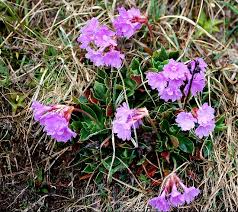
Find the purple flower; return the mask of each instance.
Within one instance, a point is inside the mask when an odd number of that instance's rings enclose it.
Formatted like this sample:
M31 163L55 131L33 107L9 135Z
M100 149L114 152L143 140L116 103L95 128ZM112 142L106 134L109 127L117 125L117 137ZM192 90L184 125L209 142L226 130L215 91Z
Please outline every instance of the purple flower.
M170 211L170 204L168 200L166 199L165 190L164 190L160 196L153 198L151 200L150 199L148 203L153 207L159 210L160 211Z
M186 201L188 204L193 201L196 196L200 193L200 190L194 187L186 187L177 176L176 174L171 174L169 178L167 180L164 185L164 189L161 195L157 197L151 199L148 203L153 207L159 210L160 211L169 211L171 207L171 206L176 207L183 205ZM181 194L178 190L178 188L183 191Z
M209 135L215 128L215 121L213 120L212 119L209 123L200 125L198 127L195 131L195 134L200 138L209 136Z
M116 31L117 35L117 36L129 38L138 30L141 28L141 24L140 22L145 20L146 19L142 16L141 15L139 10L134 8L131 8L131 9L127 11L124 7L120 7L122 8L118 8L119 16L113 20L113 25Z
M167 85L168 84L167 80L161 72L160 73L152 72L147 72L146 75L147 81L148 79L148 84L150 85L152 89L156 89L159 91L165 90L164 89Z
M197 73L199 74L195 74L194 79L193 77L191 88L191 92L193 96L196 96L198 92L200 92L204 89L206 81L205 77L203 73ZM186 85L185 89L185 93L188 94L188 92L191 81Z
M122 64L122 60L124 59L124 55L115 49L117 45L115 34L115 32L111 31L108 27L104 25L100 25L97 19L96 18L92 18L91 20L87 22L85 26L80 30L80 35L77 40L80 44L81 43L80 47L87 50L86 57L88 59L93 62L95 66L101 66L105 65L117 68L120 68Z
M197 111L197 113L196 113L199 126L198 127L195 131L195 134L200 138L204 137L205 136L209 136L209 135L215 128L215 121L214 110L210 105L209 107L208 103L204 103Z
M85 26L81 28L80 33L81 33L79 37L77 38L77 42L81 43L80 47L84 49L87 49L89 47L90 43L94 41L96 37L96 33L97 33L100 27L98 20L95 18L90 19L92 20L87 21L86 25Z
M105 65L117 68L118 69L120 68L122 64L122 60L124 59L124 55L119 52L120 51L115 50L111 50L105 54L103 60L105 64Z
M90 49L88 49L88 53L84 56L89 59L93 62L95 66L102 66L106 63L104 63L104 59L103 52L99 50L97 51Z
M206 71L207 65L205 61L201 58L196 58L196 59L190 62L191 66L191 70L194 70L195 66L195 63L198 62L199 67L202 73L204 73Z
M40 121L41 117L47 112L50 110L51 110L52 107L43 105L40 103L36 101L33 101L32 106L31 106L34 112L34 118L36 121Z
M113 122L112 123L112 127L113 133L117 134L118 137L124 141L126 140L130 140L131 138L131 131L133 128L137 128L142 124L142 120L141 120L143 117L148 115L148 110L145 108L134 109L130 109L128 105L125 103L123 103L118 109L117 107L115 118Z
M182 112L178 114L176 120L177 124L181 127L183 131L191 130L195 126L195 122L199 124L195 131L195 134L200 138L204 137L205 136L209 136L210 133L214 130L215 126L215 120L214 113L214 109L206 103L205 103L198 109L194 110L194 116L189 112Z
M205 103L198 109L197 114L198 123L201 125L210 123L214 118L214 110L210 105L209 107L208 103Z
M33 112L35 120L40 122L40 124L44 126L44 131L46 131L48 135L60 142L65 142L69 140L73 137L76 137L76 133L72 131L69 127L69 120L74 107L69 106L61 105L46 106L38 102L34 101L32 105Z
M153 89L157 89L159 93L160 98L166 101L170 101L168 100L174 101L178 100L182 98L183 94L181 90L181 86L185 83L184 81L188 79L188 77L190 74L188 70L187 66L182 63L177 62L172 59L171 59L167 65L165 65L163 71L158 73L150 72L149 71L146 75L147 80L148 78L148 83L152 88Z
M193 116L191 112L180 112L177 116L176 121L179 126L180 126L183 131L187 131L190 130L195 127L195 124L197 121Z
M67 120L61 114L57 113L49 113L43 118L44 120L44 131L48 132L47 133L47 135L49 135L53 138L60 142L66 142L72 138L72 137L76 137L76 133L71 130L68 126L69 124Z
M165 77L172 80L177 79L185 80L187 75L190 74L188 69L186 65L185 64L180 62L176 62L175 60L171 59L170 59L168 64L165 65L163 69L163 73Z
M170 201L172 205L176 207L184 204L185 200L184 199L184 195L181 194L177 189L176 185L174 184L172 188L172 192L170 194Z
M116 39L115 41L114 35L115 37L115 32L111 31L107 26L103 25L101 26L96 18L92 18L92 19L88 21L84 27L80 30L81 35L77 38L77 42L81 43L80 47L84 49L92 48L89 46L92 46L91 45L95 47L95 46L101 48L105 48L109 46L117 46Z
M182 98L183 95L180 89L180 87L183 83L183 81L181 80L170 80L167 87L164 89L160 91L159 92L160 98L166 101L172 100L171 101L173 102Z
M103 47L105 48L109 46L117 46L117 43L114 37L115 36L115 32L111 31L107 26L102 26L102 28L101 26L97 32L96 31L95 44L99 47Z
M186 187L181 181L179 182L184 191L183 195L184 199L187 203L188 204L192 202L197 195L198 197L198 195L200 192L200 190L194 187Z

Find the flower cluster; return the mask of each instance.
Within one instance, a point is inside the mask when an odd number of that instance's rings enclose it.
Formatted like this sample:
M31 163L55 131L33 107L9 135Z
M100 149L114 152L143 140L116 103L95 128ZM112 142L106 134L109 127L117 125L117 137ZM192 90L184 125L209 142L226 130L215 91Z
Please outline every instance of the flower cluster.
M143 16L142 16L139 10L139 9L132 8L127 11L125 8L121 7L122 8L118 8L119 16L113 20L113 25L116 31L117 36L119 37L123 37L130 38L135 32L141 28L143 22L144 23L148 20Z
M112 127L113 133L117 134L118 137L124 141L126 140L130 140L131 138L131 131L133 128L137 128L142 124L142 120L141 119L146 116L148 116L148 110L145 108L134 109L130 109L128 105L124 102L118 109L117 107L115 118L112 124Z
M119 13L119 16L113 20L113 25L116 31L116 32L112 31L105 25L100 25L99 21L95 18L93 18L87 22L85 26L81 28L80 32L80 36L77 38L77 42L82 44L79 46L87 51L86 57L93 62L95 66L109 66L114 67L118 69L121 67L124 56L118 49L117 44L117 37L125 37L130 38L135 32L137 30L141 28L141 24L146 22L147 20L145 17L141 16L139 9L132 8L127 11L124 7L118 9Z
M192 186L193 187L188 187L184 185L180 179L174 174L167 180L164 189L161 195L150 200L149 199L149 204L160 211L170 211L171 207L177 207L185 204L186 203L188 204L192 202L196 196L200 193L200 190Z
M186 84L185 91L185 92L187 96L190 89L192 95L195 96L196 96L198 92L200 92L204 89L206 81L205 77L205 73L207 66L207 65L203 59L201 58L197 58L189 63L187 66L191 74L189 79L189 83Z
M74 107L70 106L60 105L46 106L36 101L32 102L32 107L34 115L35 120L40 122L40 124L44 126L44 131L46 131L48 135L60 142L65 142L69 140L73 137L76 137L76 133L72 131L69 127L69 120L71 116L72 110L73 112Z
M192 61L187 65L181 62L177 62L171 58L168 64L164 66L163 71L159 72L160 73L154 72L147 72L146 76L148 83L152 89L157 89L159 93L160 98L166 101L175 101L181 99L185 92L187 96L190 91L194 97L195 95L203 90L205 86L205 76L206 64L202 58L199 58L193 61Z
M206 103L204 103L199 109L195 110L193 110L193 113L189 112L180 112L177 116L176 121L183 131L187 131L192 129L195 127L195 123L197 123L198 126L195 131L195 134L200 138L207 136L214 130L215 126L215 122L214 109Z
M96 18L92 18L92 19L88 21L84 27L80 30L80 35L77 39L78 42L82 44L79 46L83 49L87 50L86 58L87 58L93 62L96 66L104 66L102 65L111 66L116 68L120 68L122 63L122 59L124 59L124 55L120 53L121 52L116 50L117 43L115 35L115 32L111 31L108 27L104 25L100 25L97 19Z

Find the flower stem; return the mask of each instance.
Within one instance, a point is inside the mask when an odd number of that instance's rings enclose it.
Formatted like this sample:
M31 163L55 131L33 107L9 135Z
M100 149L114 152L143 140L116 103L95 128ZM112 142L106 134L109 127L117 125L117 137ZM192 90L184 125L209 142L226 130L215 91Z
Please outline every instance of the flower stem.
M74 108L73 110L77 112L79 112L86 115L87 116L91 119L96 123L97 123L97 120L88 113L87 112L83 110L78 108Z

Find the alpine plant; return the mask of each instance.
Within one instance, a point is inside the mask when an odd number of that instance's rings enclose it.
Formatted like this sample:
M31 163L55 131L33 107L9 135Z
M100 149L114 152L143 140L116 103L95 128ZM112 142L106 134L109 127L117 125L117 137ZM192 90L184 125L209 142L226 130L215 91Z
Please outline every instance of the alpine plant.
M195 96L204 89L206 80L205 79L205 72L207 65L202 58L198 58L191 62L186 65L182 62L178 62L172 59L169 60L168 64L164 66L163 70L160 72L147 72L146 76L148 83L152 89L157 89L159 95L161 99L165 100L166 102L170 100L173 102L182 99L183 95L188 95L191 93L192 96Z
M35 100L32 104L33 113L34 117L35 120L40 122L41 125L44 126L44 131L53 138L57 140L59 142L67 142L67 141L72 139L72 138L76 137L76 133L72 131L69 127L69 119L70 121L71 114L75 107L71 106L59 105L54 105L50 106L44 105L36 101Z
M77 41L80 45L80 49L85 49L87 53L86 53L85 57L91 61L95 66L104 66L113 67L118 69L122 66L122 62L125 57L123 53L121 53L118 47L117 39L122 37L129 38L133 36L136 31L140 29L143 23L147 23L147 18L141 15L140 11L138 9L134 8L127 10L123 7L118 9L119 13L119 16L112 20L112 24L114 28L113 30L109 29L107 25L101 25L97 19L93 18L87 22L85 26L81 28L79 38L78 36Z
M182 183L182 182L176 174L172 174L166 182L163 190L160 196L156 197L153 198L149 200L149 205L150 205L154 208L160 211L169 211L174 207L176 207L181 206L185 204L189 204L199 195L200 191L199 189L194 187L195 186L189 187L188 187Z

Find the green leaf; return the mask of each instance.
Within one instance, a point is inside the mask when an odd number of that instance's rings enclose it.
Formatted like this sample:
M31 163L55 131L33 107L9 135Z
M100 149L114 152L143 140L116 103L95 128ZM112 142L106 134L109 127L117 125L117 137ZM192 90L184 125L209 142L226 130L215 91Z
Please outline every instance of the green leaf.
M49 46L46 51L47 56L56 56L57 55L57 51L53 46Z
M146 157L143 157L139 162L138 161L136 165L138 165L138 166L143 164L146 160Z
M81 104L87 104L88 102L87 98L84 96L80 96L79 98L73 97L73 102L80 105Z
M94 91L93 93L95 98L99 100L104 102L106 101L106 97L107 89L105 85L99 82L95 81L93 89Z
M161 6L164 6L158 3L160 2L157 0L151 0L150 15L150 17L153 17L156 21L160 18L161 12Z
M225 115L223 115L216 121L215 132L218 132L223 131L227 129L227 127L225 123Z
M73 130L76 131L80 130L82 127L81 121L72 121L72 123L70 125Z
M128 97L134 95L135 91L137 87L137 85L135 81L131 79L127 79L129 78L125 79L124 78L125 85L127 89L128 93L127 94Z
M100 172L96 175L95 182L98 184L102 183L104 174L101 172Z
M140 175L139 176L139 180L146 184L149 184L150 182L151 181L147 178L148 177L142 174Z
M199 18L198 24L201 26L203 26L206 22L207 21L207 17L204 11L202 11Z
M99 121L100 127L102 124L104 128L104 123L106 115L105 110L103 108L96 104L92 104L91 107L91 109L95 112L93 113L97 114L97 120Z
M189 153L193 153L194 151L194 146L193 142L188 138L184 136L186 135L178 135L177 137L179 141L179 146L180 150L182 150L184 152Z
M157 51L154 52L152 56L153 59L157 62L162 62L169 59L168 55L164 47L163 46L159 52Z
M37 172L37 181L41 183L42 181L43 183L44 177L44 172L42 168L40 168Z
M218 29L217 25L223 23L223 21L222 20L214 19L209 19L206 15L204 11L202 11L199 19L198 24L205 30L211 34L214 32L219 32L219 27ZM198 37L204 34L204 32L200 30L199 29L196 33Z
M48 189L46 188L41 188L40 191L42 193L46 193L44 194L49 193Z
M98 120L97 114L88 106L90 105L84 104L80 104L81 109L89 114L94 118L97 120ZM87 118L89 118L88 115Z
M173 52L169 52L168 57L168 59L172 59L177 60L179 57L179 51L171 51Z
M99 69L97 72L97 81L104 84L104 80L108 78L108 76L104 69Z
M87 165L82 172L89 174L94 172L96 167L96 165L92 164L87 164Z
M223 2L223 4L227 7L234 13L237 15L238 15L238 6L235 6L227 2Z
M203 155L204 157L208 157L211 153L213 149L213 144L211 140L207 140L206 139L205 144L202 151L203 151Z
M131 60L130 68L131 72L135 75L139 75L140 73L140 63L138 59L137 58L133 58L132 62Z
M160 124L160 129L161 127L162 132L169 132L170 125L168 121L167 120L163 120Z
M216 120L216 125L224 124L225 120L225 115L223 115L225 114L221 115L217 121Z
M176 135L180 130L180 128L176 125L171 125L171 128L170 126L169 130L172 135Z
M164 47L162 47L160 51L159 57L160 61L164 61L168 59L169 59L168 56L168 55Z
M80 132L80 139L81 141L85 141L94 136L102 134L106 134L108 133L108 129L97 130L96 132L91 132L91 131L84 128L82 128Z
M2 86L6 87L4 86L9 86L10 84L10 75L7 67L1 60L0 62L0 87Z

